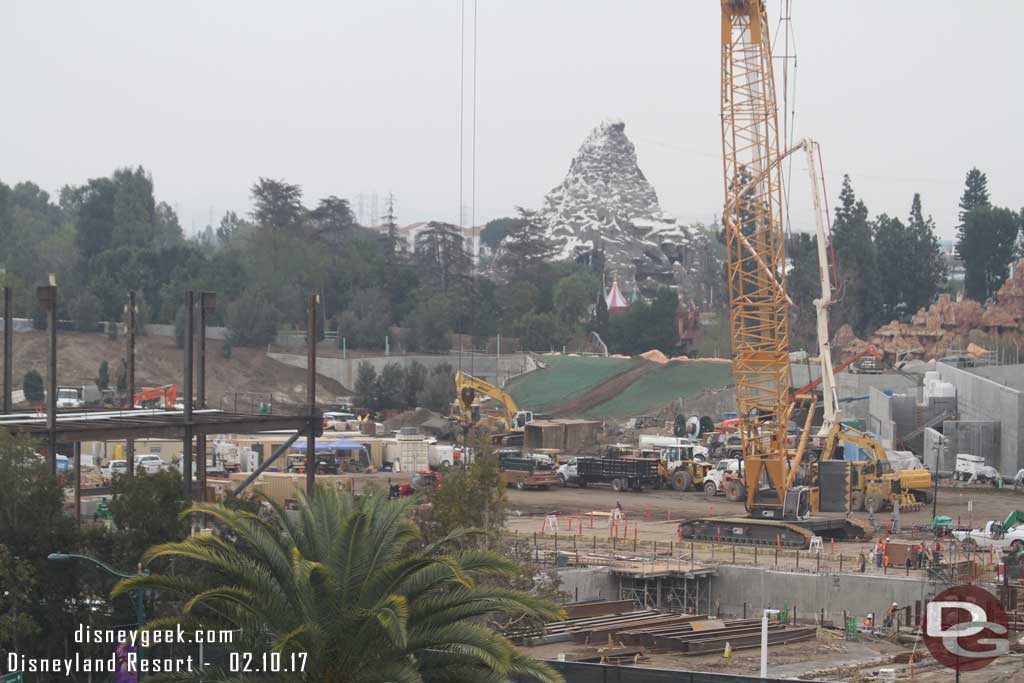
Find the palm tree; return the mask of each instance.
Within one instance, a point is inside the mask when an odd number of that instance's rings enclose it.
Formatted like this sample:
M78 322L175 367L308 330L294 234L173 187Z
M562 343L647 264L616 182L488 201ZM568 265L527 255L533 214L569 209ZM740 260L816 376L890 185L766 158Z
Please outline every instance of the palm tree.
M517 571L514 562L490 552L460 548L467 532L459 531L436 543L424 546L418 527L411 519L411 502L389 500L378 492L358 497L320 488L314 496L302 499L296 520L275 504L272 519L219 504L197 504L186 514L203 513L218 521L222 531L155 546L142 557L145 564L159 558L192 561L203 569L186 573L142 575L121 581L111 594L118 597L138 588L175 594L182 600L180 614L148 622L147 627L160 629L179 622L183 629L238 629L239 637L229 648L240 651L280 653L287 663L292 653L307 653L304 680L327 683L504 682L519 676L548 683L562 680L550 666L520 653L512 643L488 624L488 619L502 615L558 618L561 610L552 603L514 590L490 587ZM241 677L207 666L200 674L178 678L237 679Z

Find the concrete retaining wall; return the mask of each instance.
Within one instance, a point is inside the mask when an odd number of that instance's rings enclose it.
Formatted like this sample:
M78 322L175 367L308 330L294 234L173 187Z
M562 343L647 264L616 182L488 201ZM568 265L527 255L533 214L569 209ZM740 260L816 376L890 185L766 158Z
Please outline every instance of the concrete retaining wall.
M923 604L936 594L935 584L922 579L893 576L885 577L845 573L817 574L781 571L755 567L721 566L711 580L712 604L719 604L723 616L742 616L745 602L749 614L768 608L796 607L798 618L810 617L824 609L825 619L841 624L844 612L862 619L869 611L878 616L883 615L892 602L897 602L901 606L912 605L919 600Z
M991 464L1005 476L1013 476L1024 464L1024 443L1020 438L1020 430L1024 422L1024 395L1021 391L969 371L938 362L936 368L942 380L954 384L957 390L959 416L962 421L999 421L1000 443L998 456ZM1001 366L999 371L1007 373L1011 378L1015 377L1016 366ZM987 372L999 372L989 368Z
M570 601L619 600L619 581L608 567L597 567L595 568L565 568L558 571L560 582L559 590L568 595Z
M462 353L455 352L444 355L420 355L416 354L379 356L354 358L317 358L317 374L337 380L350 390L354 387L359 365L364 362L370 363L379 374L388 363L396 363L405 366L417 360L429 370L438 365L446 363L491 383L502 384L509 379L523 373L531 371L538 367L530 354L503 354L500 359L493 355ZM269 357L280 362L302 368L306 367L306 354L269 353Z

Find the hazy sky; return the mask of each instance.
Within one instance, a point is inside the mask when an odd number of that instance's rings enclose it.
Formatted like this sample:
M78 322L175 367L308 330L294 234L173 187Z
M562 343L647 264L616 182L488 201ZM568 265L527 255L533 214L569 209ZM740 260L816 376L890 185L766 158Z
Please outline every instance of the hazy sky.
M325 195L363 196L369 214L371 193L395 193L399 220L457 220L459 201L460 0L291 2L212 1L51 3L34 0L8 0L0 27L0 54L6 67L0 150L0 179L9 183L31 179L50 191L138 163L152 171L158 197L177 207L186 232L229 210L249 211L248 188L258 175L278 177L303 186L308 206ZM576 149L590 129L603 118L621 118L664 208L684 221L710 221L722 206L719 110L719 4L716 0L479 0L477 25L476 222L511 213L516 205L538 207L545 192L560 182ZM906 216L914 190L922 193L925 211L934 215L943 238L952 236L964 173L974 164L987 173L993 203L1024 207L1024 114L1019 33L1024 27L1024 3L989 0L793 0L796 45L796 134L821 141L831 203L845 171L872 212ZM471 203L472 0L466 0L465 205ZM808 225L804 164L794 164L793 224ZM768 0L771 28L777 27L780 0Z

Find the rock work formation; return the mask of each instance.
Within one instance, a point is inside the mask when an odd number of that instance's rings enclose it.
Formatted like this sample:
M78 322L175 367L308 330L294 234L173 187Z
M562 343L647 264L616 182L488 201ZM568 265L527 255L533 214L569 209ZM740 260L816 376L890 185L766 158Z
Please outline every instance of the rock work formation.
M686 264L686 248L692 245L696 235L691 229L678 224L661 210L655 190L638 166L635 147L625 135L623 122L604 122L597 126L583 142L563 182L547 194L539 214L546 228L546 235L558 248L557 259L573 259L595 250L604 250L606 270L617 272L627 290L631 290L634 277L639 285L672 284L674 264Z
M1013 275L1005 281L992 302L984 304L968 299L953 302L948 295L942 295L929 308L919 310L911 319L910 324L893 321L881 327L867 341L856 338L849 326L845 324L835 335L834 348L842 348L842 354L848 358L871 345L894 360L896 356L929 360L958 352L979 356L992 349L990 344L996 337L1009 344L1024 344L1024 258L1015 263Z

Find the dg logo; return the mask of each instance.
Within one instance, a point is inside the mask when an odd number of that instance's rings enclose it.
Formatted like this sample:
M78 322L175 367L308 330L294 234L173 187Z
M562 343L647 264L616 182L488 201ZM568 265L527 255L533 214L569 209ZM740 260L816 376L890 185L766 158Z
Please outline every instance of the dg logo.
M960 671L971 671L980 669L990 664L998 657L1009 653L1008 622L1007 616L998 599L987 591L977 587L964 585L952 587L944 591L928 604L922 629L925 645L938 662L949 668Z

